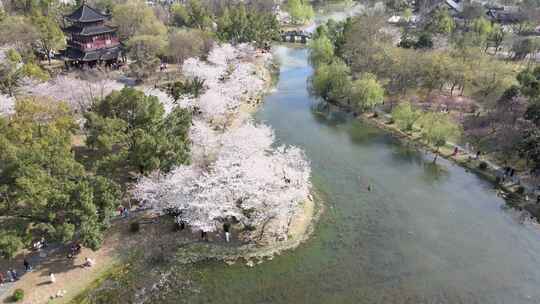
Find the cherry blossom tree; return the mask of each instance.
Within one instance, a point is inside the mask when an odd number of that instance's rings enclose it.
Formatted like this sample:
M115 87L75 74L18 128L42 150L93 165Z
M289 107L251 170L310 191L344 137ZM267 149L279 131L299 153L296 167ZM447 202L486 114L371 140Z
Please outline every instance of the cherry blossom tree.
M217 46L210 52L207 63L195 58L188 59L184 62L183 69L184 74L189 77L198 77L204 80L208 88L204 94L197 100L189 100L191 104L199 109L204 119L209 121L216 126L224 128L237 116L242 103L249 102L259 95L265 89L267 76L265 67L271 60L271 56L260 54L263 68L254 63L257 59L257 53L254 48L246 44L242 44L236 47L226 44L221 46Z
M148 203L160 212L171 207L181 212L177 219L189 225L192 230L215 231L225 222L236 222L244 227L243 237L247 240L262 241L283 240L287 238L289 225L302 204L307 199L310 189L310 167L302 150L296 147L274 146L275 137L272 128L263 124L256 124L250 119L241 120L232 126L230 121L239 118L241 104L248 103L265 89L267 73L264 67L272 60L269 55L259 56L253 47L247 45L231 46L215 46L209 55L207 62L194 58L187 59L182 68L186 76L203 78L208 89L198 98L182 98L175 105L167 95L153 90L146 93L156 95L164 105L190 107L197 110L190 132L192 159L191 165L182 165L165 175L157 173L140 179L133 191L133 195L137 200Z
M137 199L148 202L159 210L172 207L183 212L178 218L187 223L193 230L216 231L224 221L237 221L246 228L245 237L252 240L263 237L279 240L286 239L289 223L303 201L307 199L310 187L310 167L302 151L295 147L284 147L272 148L274 134L270 127L247 122L248 123L224 133L219 140L221 145L218 152L216 161L207 168L193 164L189 166L180 166L168 175L142 178L133 193ZM272 230L265 230L265 226L272 221Z
M96 99L101 99L108 95L114 90L118 90L123 89L124 85L114 80L106 79L93 82L80 79L68 76L59 76L49 81L41 83L30 82L23 87L23 91L28 95L43 96L47 96L57 100L64 101L76 112L80 113L84 113Z

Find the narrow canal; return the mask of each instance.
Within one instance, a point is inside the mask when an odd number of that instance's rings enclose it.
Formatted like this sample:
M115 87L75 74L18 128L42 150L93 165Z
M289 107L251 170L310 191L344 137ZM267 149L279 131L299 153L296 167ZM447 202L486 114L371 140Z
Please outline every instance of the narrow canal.
M275 51L281 62L281 71L276 91L269 96L255 118L272 126L280 143L302 146L312 164L314 185L325 199L326 209L311 240L298 248L252 269L242 265L227 266L221 263L213 263L200 266L196 280L202 287L200 293L181 300L191 303L413 303L540 303L540 231L534 224L521 222L517 213L504 209L504 202L496 196L491 184L442 159L435 165L431 163L432 156L411 149L379 130L339 113L321 116L311 110L315 100L308 95L307 82L312 70L307 61L307 49L281 46ZM366 191L370 183L374 190Z

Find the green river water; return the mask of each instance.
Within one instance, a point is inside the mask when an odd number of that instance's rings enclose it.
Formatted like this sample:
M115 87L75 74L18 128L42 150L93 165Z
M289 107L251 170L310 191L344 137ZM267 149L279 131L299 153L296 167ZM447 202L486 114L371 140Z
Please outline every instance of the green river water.
M200 292L182 300L189 303L486 303L540 303L540 231L534 223L522 223L518 214L504 208L504 201L496 196L492 185L443 159L436 166L431 163L432 156L409 148L385 133L338 112L325 116L316 115L311 109L316 100L308 94L307 79L313 72L308 63L306 49L281 46L275 50L282 64L276 91L268 96L256 117L274 128L279 143L296 145L303 148L311 162L313 185L325 199L326 210L317 224L313 237L298 248L252 268L239 264L228 266L222 263L206 263L198 266L195 282L201 287ZM374 186L373 192L366 191L368 183Z

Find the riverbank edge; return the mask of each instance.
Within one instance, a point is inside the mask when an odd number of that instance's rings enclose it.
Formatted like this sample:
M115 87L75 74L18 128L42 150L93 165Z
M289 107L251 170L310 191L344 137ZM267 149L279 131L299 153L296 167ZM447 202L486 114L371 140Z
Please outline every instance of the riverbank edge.
M540 222L540 214L530 207L535 205L527 200L524 194L519 193L519 185L506 185L499 182L499 176L496 169L481 159L476 160L467 155L460 153L454 155L453 146L448 144L440 148L437 153L437 148L401 130L394 123L389 123L385 117L377 116L370 113L363 113L357 117L360 120L374 126L387 132L397 139L408 144L413 144L415 148L423 150L439 156L460 166L493 184L496 189L499 190L498 194L504 198L507 205L520 211L526 211L532 217ZM487 167L484 169L479 168L480 163L486 163Z

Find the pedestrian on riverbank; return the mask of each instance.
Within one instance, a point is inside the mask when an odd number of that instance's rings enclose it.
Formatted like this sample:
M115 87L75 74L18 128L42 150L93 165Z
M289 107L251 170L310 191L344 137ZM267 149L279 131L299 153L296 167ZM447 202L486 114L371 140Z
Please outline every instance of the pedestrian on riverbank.
M230 242L230 231L229 233L230 228L230 224L228 223L224 223L223 228L225 232L225 238L227 243Z
M51 272L49 274L49 280L50 284L54 284L56 281L55 275Z
M475 156L475 160L478 160L479 159L481 155L481 151L479 150L478 150Z
M459 148L456 146L454 149L452 156L457 156L459 152Z
M5 277L3 273L1 271L0 273L0 285L1 287L4 283L6 278Z
M207 232L203 230L201 230L201 239L206 241L208 240L207 236Z
M12 269L8 271L8 274L12 275L11 276L11 281L13 282L18 280L18 275L17 271L13 268Z
M32 267L26 258L23 259L23 264L25 268L25 271L28 272L32 271Z

